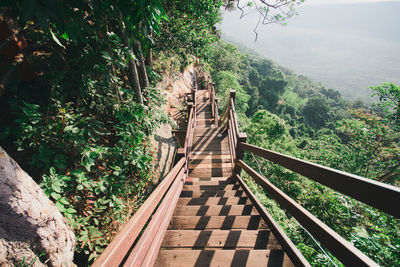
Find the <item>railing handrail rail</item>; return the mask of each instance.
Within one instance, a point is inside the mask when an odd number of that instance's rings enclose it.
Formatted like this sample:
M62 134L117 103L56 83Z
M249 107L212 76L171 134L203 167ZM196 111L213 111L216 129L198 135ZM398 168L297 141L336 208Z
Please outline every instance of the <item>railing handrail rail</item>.
M189 158L192 149L194 130L196 123L196 91L198 85L196 76L195 75L192 93L193 97L192 102L189 107L188 125L184 145L184 155L175 165L126 224L125 224L117 235L95 261L92 266L118 266L126 259L125 266L129 266L137 264L151 265L154 263L158 250L161 245L163 234L166 230L184 183L188 174ZM126 258L127 255L135 242L137 242L130 255ZM142 236L138 239L144 228Z
M157 207L160 201L178 175L179 171L184 167L185 162L185 158L182 158L172 169L151 194L125 225L117 235L96 260L92 266L116 266L120 264L131 247L136 240L145 225Z
M250 152L313 180L328 187L378 209L387 213L397 218L400 218L400 209L393 203L400 203L400 188L374 180L366 178L353 174L328 167L307 161L249 144L245 143L239 143L240 148Z
M379 266L372 260L351 244L329 227L309 212L294 200L284 193L270 182L269 180L261 175L241 160L237 162L254 180L258 184L264 189L284 208L306 229L324 245L340 260L347 266Z
M239 132L239 127L234 104L235 96L235 92L231 90L230 95L220 119L220 123L226 127L228 131L228 137L231 153L235 158L232 162L233 174L240 183L241 179L239 175L241 167L276 200L296 218L300 224L316 237L339 259L346 264L357 264L357 266L378 266L376 263L314 216L302 207L295 201L281 191L265 178L255 171L242 160L244 152L247 151L262 157L307 177L340 192L363 202L399 218L400 216L400 210L392 203L400 203L400 189L394 186L385 184L380 182L327 167L317 164L302 160L269 150L252 145L246 143L246 135ZM303 264L302 260L298 256L297 252L293 250L293 246L287 245L292 244L290 240L285 246L291 253L291 259L299 264ZM283 242L287 242L287 236L283 235L279 237Z

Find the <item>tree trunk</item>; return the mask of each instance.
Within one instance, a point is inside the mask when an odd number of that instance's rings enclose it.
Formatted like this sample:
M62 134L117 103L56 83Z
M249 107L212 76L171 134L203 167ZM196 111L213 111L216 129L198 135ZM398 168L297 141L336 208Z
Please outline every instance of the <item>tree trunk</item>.
M129 62L128 73L130 85L134 88L137 102L141 104L144 104L140 85L139 78L136 65L133 59L131 58L130 57Z
M128 60L129 65L128 66L128 78L131 88L135 89L136 98L137 102L141 104L144 104L139 79L137 68L134 59L130 56ZM129 33L126 32L126 28L124 23L122 19L122 15L120 15L121 25L121 29L122 37L125 46L129 48L130 52L134 54L132 49L131 48L130 39L128 35Z
M152 67L153 63L152 50L152 48L150 47L148 52L146 56L145 62L147 66Z
M137 52L139 63L138 67L139 69L139 73L140 81L142 88L146 88L149 87L149 82L146 69L145 62L142 51L140 42L139 40L135 40L135 49Z
M52 201L50 201L42 190L27 173L23 171L15 161L0 147L0 266L20 266L24 260L26 264L35 262L29 266L72 266L75 247L75 237L66 222L66 221ZM38 259L34 257L40 255L44 253L44 259L48 260L45 265Z

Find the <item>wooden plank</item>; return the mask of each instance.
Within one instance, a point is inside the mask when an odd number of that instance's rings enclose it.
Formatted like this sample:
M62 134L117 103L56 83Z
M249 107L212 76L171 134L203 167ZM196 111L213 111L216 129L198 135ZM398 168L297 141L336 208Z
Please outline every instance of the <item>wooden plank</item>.
M281 247L273 235L269 230L168 230L164 238L162 245L162 249L210 249L208 248L217 249L281 249Z
M193 140L193 147L196 147L196 149L200 149L204 147L211 147L218 148L226 146L229 144L228 139L227 137L221 138L218 141L218 137L202 136L202 138L199 138L195 137L196 140Z
M178 174L178 173L183 167L185 160L181 159L170 172L156 188L153 192L130 220L126 223L122 229L110 244L106 248L100 256L96 260L92 266L114 266L119 265L147 222L150 217L167 190Z
M201 145L195 148L197 149L193 150L198 153L199 152L215 151L216 152L229 152L230 147L229 146L228 142L223 142L225 143L218 143L207 145Z
M179 206L185 205L190 206L197 205L244 205L251 204L251 201L246 197L230 197L226 198L214 197L201 197L197 198L179 198L178 203L177 205L181 205Z
M229 144L228 142L228 138L226 136L222 136L218 137L218 136L213 137L207 136L202 136L200 137L195 137L193 141L193 147L194 149L198 149L207 146L225 146Z
M212 118L212 114L211 112L207 112L203 111L204 112L197 112L196 117L199 119L203 119L201 118L208 119L212 119L213 117Z
M290 267L294 266L285 253L281 250L161 250L159 253L158 258L155 264L156 267L181 267L200 266L237 267L258 267L277 266Z
M230 216L251 215L257 215L259 214L253 205L227 205L223 206L219 205L212 205L208 206L179 206L175 208L174 216L225 216L232 215Z
M243 190L183 190L180 195L180 197L239 197L246 196Z
M240 185L236 183L237 184L213 184L215 185L210 184L196 185L191 185L185 184L183 190L224 190L236 190L241 189Z
M221 186L231 184L236 184L232 177L222 177L224 178L218 177L210 177L206 178L202 177L204 178L191 178L191 180L190 181L186 181L185 185L190 186L212 186L212 185L216 186L221 185ZM193 190L202 190L198 188ZM238 186L237 189L239 189ZM215 180L213 179L216 178Z
M162 237L166 231L171 217L178 199L177 195L181 191L185 178L185 172L182 168L174 182L169 189L164 199L162 200L160 205L152 217L149 223L140 237L136 245L130 253L124 264L124 267L131 266L148 266L153 265L156 258L162 242ZM149 262L151 264L145 264Z
M212 123L213 119L211 118L209 119L199 119L196 121L211 121ZM204 111L204 113L205 113L205 112Z
M211 163L231 163L230 157L222 158L217 158L207 157L204 159L192 159L189 161L191 165L192 164ZM218 156L217 154L216 156Z
M189 175L193 177L215 177L228 176L232 175L232 170L229 166L228 168L203 168L189 169Z
M230 155L229 148L227 148L222 151L218 150L210 151L194 151L192 155L201 155L205 156L210 155L226 155L230 157Z
M196 127L209 127L214 125L213 121L197 121L196 123Z
M296 202L270 182L269 180L259 174L253 169L241 160L237 162L255 181L257 183L268 192L270 196L274 198L284 209L288 210L291 215L306 229L325 246L343 263L349 266L380 266L367 256L321 221Z
M224 129L220 127L216 128L212 128L196 127L194 132L195 134L195 136L208 135L214 133L218 133L222 134L224 133Z
M229 145L228 140L227 140L223 142L213 142L208 144L204 143L196 143L193 147L193 151L198 152L202 152L215 151L220 152L218 151L224 152L228 152L230 148Z
M240 147L245 150L253 153L282 166L309 178L315 181L331 188L367 204L372 206L397 218L400 218L400 209L392 203L400 203L400 188L392 185L387 184L370 179L334 169L310 162L299 159L252 145L240 143Z
M188 230L191 229L195 230L210 229L220 229L222 230L239 229L255 230L260 229L267 229L267 226L261 216L257 215L253 215L249 216L173 216L170 222L169 229L184 229Z
M200 112L211 112L211 107L209 103L201 105L199 105L196 107L199 113Z
M200 163L196 164L190 163L189 166L190 169L205 168L219 168L226 167L231 168L231 163Z
M186 184L189 185L208 185L208 184L212 185L216 185L221 184L219 185L227 184L231 184L236 182L237 181L233 178L228 176L224 177L206 177L208 178L188 177L186 180Z
M230 161L230 155L212 154L199 154L193 153L193 155L191 157L191 161L201 159L207 160L224 159L229 159Z
M267 224L276 237L279 242L293 263L297 266L303 266L307 267L311 266L294 244L289 238L284 231L268 212L262 203L257 199L255 195L250 189L240 176L236 175L234 176L240 184L247 195L251 200L254 206Z

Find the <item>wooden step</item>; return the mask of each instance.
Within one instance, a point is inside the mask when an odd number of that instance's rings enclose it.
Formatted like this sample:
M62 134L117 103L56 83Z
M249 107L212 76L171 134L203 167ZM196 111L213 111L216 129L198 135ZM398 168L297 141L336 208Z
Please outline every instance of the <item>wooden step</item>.
M160 250L159 254L154 266L161 267L172 267L183 266L187 267L192 266L216 266L223 267L227 266L240 267L263 267L280 266L289 267L294 266L286 254L281 250Z
M183 190L180 195L180 197L239 197L246 196L243 191L244 190Z
M232 157L228 154L229 155L223 155L205 154L201 154L193 153L190 158L190 162L196 160L220 160L230 160L231 158Z
M209 206L177 206L174 212L174 216L226 216L230 215L232 216L237 215L235 216L246 215L257 215L259 214L255 208L251 205L227 205L223 206L219 205L213 205Z
M231 177L212 177L204 178L190 177L190 176L186 179L185 184L190 185L205 185L212 184L216 185L231 184L236 182L236 179L235 179Z
M260 215L251 215L249 216L173 216L170 222L169 229L199 230L208 229L220 229L222 230L239 229L255 230L260 229L267 229L267 225L263 220Z
M281 247L273 235L269 230L168 230L164 238L162 245L162 249L241 249L281 249Z
M209 103L205 102L206 103L201 103L196 106L196 115L197 113L206 112L211 112L211 105Z
M223 134L225 133L224 129L220 128L221 127L216 128L212 128L208 127L209 128L200 127L196 127L194 130L194 137L199 136L207 136L211 134Z
M206 139L195 141L193 141L192 150L193 151L215 150L221 149L223 150L225 149L229 150L229 146L228 139L220 140L214 140L210 138L211 139Z
M228 176L232 175L232 168L228 167L223 167L225 168L201 168L189 169L189 175L193 177L213 177Z
M226 197L228 198L222 197L201 197L197 198L179 198L177 204L178 206L183 205L191 206L196 205L196 206L203 205L244 205L251 204L251 201L246 197Z
M201 119L212 119L213 117L212 118L212 114L211 112L207 112L203 111L204 112L197 112L196 115L196 120Z
M198 185L192 185L184 183L186 184L183 186L183 190L214 190L212 191L219 190L237 190L241 189L241 187L238 183L232 184L233 183L221 184L214 184L206 183Z
M230 163L196 163L198 164L193 163L189 163L189 167L190 169L203 168L223 168L227 167L231 168L232 166L233 165L229 162Z
M192 152L192 156L214 156L223 155L230 156L230 152L229 149L225 149L222 151L194 151Z
M217 158L207 157L203 159L197 158L199 159L193 159L189 160L190 165L191 164L196 164L213 163L231 163L231 159L229 155L226 156L228 157L222 158ZM217 156L219 155L214 155Z
M193 148L192 149L193 152L206 151L220 151L225 150L229 151L229 145L228 140L224 140L224 141L211 142L213 141L207 142L207 141L194 144Z
M203 121L201 120L196 120L196 127L209 127L214 126L214 121L212 120Z
M210 132L206 132L202 135L195 135L193 138L193 144L195 144L199 142L199 141L208 140L206 141L210 140L217 141L217 140L222 141L228 138L227 134L225 132L217 131L208 131ZM216 129L214 128L209 128L212 129Z

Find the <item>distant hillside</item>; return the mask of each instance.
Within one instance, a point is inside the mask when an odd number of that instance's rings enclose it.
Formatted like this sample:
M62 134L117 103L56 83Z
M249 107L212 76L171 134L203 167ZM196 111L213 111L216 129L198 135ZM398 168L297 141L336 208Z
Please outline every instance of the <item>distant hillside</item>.
M260 26L258 30L258 41L254 43L255 37L253 30L257 22L258 17L253 13L239 20L239 15L237 11L224 13L224 19L220 27L226 39L232 39L246 46L255 50L262 55L275 61L279 64L323 83L328 87L335 89L341 92L344 97L352 99L359 98L371 102L370 91L366 88L386 82L400 83L400 26L400 17L396 15L400 7L400 2L388 2L386 3L314 6L303 6L298 9L300 15L291 19L285 28L278 25Z

